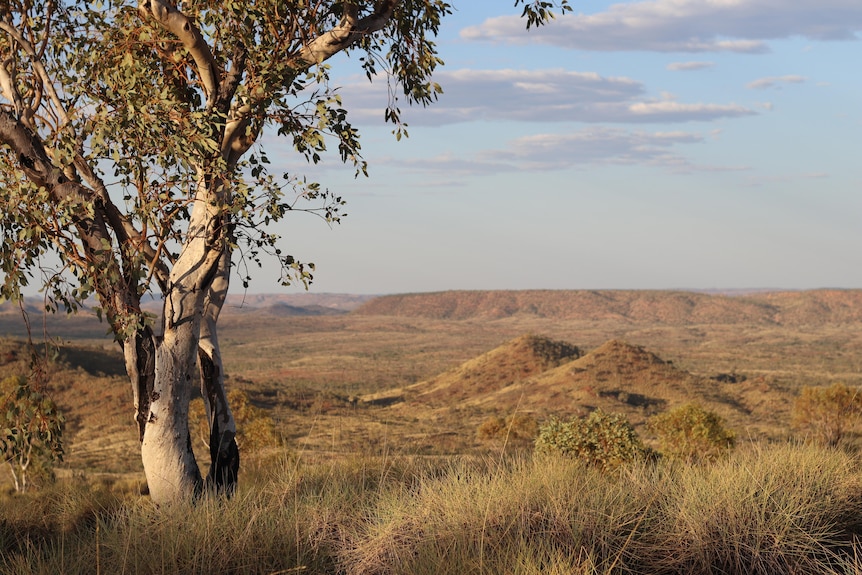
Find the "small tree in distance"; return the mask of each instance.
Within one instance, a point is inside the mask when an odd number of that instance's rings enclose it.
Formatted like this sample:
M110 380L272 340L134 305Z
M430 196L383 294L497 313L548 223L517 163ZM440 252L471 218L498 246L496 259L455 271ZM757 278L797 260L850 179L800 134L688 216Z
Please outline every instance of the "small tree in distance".
M27 491L34 469L51 469L54 460L62 460L64 452L63 445L63 435L65 421L51 398L32 387L28 379L21 376L9 376L0 383L0 457L10 468L16 492Z
M859 390L840 383L835 383L829 387L815 386L803 387L793 406L792 425L796 430L813 438L822 445L832 447L837 446L843 439L849 430L856 426L862 419L862 395Z
M694 404L688 404L654 416L648 422L648 428L658 436L661 455L691 463L703 460L714 460L727 453L735 446L735 433L725 427L723 419L717 414Z

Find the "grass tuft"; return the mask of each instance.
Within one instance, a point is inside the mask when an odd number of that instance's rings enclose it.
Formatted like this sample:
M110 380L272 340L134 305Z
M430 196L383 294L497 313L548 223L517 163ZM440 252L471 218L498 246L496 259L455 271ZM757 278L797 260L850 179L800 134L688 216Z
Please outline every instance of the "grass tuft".
M241 573L258 574L291 573L356 575L555 574L788 574L862 574L862 547L857 543L862 515L862 476L857 460L843 452L802 445L775 445L743 450L717 462L693 467L680 462L637 463L609 473L569 459L515 457L503 460L358 457L353 460L310 464L288 457L247 481L233 500L206 498L193 505L155 507L146 497L97 483L70 481L40 494L0 498L0 573L33 574Z

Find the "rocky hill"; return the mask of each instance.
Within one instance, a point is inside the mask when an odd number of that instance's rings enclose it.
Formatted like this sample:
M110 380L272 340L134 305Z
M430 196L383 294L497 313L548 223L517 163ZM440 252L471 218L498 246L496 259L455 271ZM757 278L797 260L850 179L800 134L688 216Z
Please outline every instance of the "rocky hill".
M444 405L471 400L500 390L580 357L581 353L577 347L566 342L556 341L543 337L531 335L525 335L504 344L432 379L409 386L406 391L412 395L421 396L423 402Z
M485 413L531 412L538 417L584 415L597 408L625 414L636 427L642 427L651 415L688 403L697 403L720 414L735 427L753 436L760 434L762 429L777 425L788 417L786 391L762 378L750 380L743 376L723 374L693 374L677 367L642 347L618 340L611 340L584 355L573 345L530 336L522 336L433 378L407 387L362 398L368 403L421 413L426 408Z
M608 320L670 325L707 324L738 324L813 325L853 323L862 321L862 290L822 290L779 292L756 292L743 295L730 295L677 291L628 290L576 291L554 290L527 290L523 291L458 291L380 296L358 307L353 313L362 314L461 320L470 319L498 319L520 316L561 319L603 321Z
M634 424L643 423L648 416L678 405L697 401L719 411L727 412L728 408L738 403L730 386L680 369L640 346L617 340L611 340L580 358L539 374L530 379L481 397L474 397L471 402L479 406L500 405L529 409L545 413L586 414L596 408L617 412L625 412Z

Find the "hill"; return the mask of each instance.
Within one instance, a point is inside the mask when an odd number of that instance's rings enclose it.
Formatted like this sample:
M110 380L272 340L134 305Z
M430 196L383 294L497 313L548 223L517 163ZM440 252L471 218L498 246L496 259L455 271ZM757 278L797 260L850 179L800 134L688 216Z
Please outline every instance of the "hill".
M579 357L581 353L577 347L568 343L532 335L523 335L435 377L407 387L403 392L430 405L453 405L499 390ZM364 398L368 402L379 404L391 403L402 398L402 391L386 392Z
M643 424L649 416L683 404L695 402L719 413L728 419L746 427L754 423L751 408L747 406L747 397L755 388L751 385L715 376L711 377L691 373L675 366L642 347L618 340L611 340L577 360L542 373L518 385L513 385L483 397L475 397L470 403L480 406L497 405L532 410L542 414L554 413L564 415L578 414L584 415L597 408L626 414L635 426ZM757 387L760 393L771 392L767 385ZM770 417L768 413L758 413L758 420Z
M524 291L455 291L381 296L359 306L353 313L365 315L379 315L457 320L474 319L498 319L527 316L540 318L603 321L612 320L660 325L719 324L774 325L816 325L849 323L862 321L862 290L821 290L782 292L756 292L738 296L680 291L604 290L600 291L528 290Z
M524 335L438 376L401 389L365 397L364 401L418 414L429 408L428 416L439 419L441 410L468 413L475 419L490 413L530 412L541 419L553 414L565 418L575 415L585 415L596 408L625 414L634 425L642 429L650 415L687 403L697 403L720 414L734 427L750 436L767 436L787 418L789 401L786 392L764 378L752 381L720 374L711 376L694 374L679 368L642 347L618 340L610 340L583 356L574 345ZM548 356L548 361L540 361L546 349L559 350Z
M325 313L284 318L299 311L286 306L308 307L325 303L280 301L259 295L226 311L220 329L229 386L245 391L257 406L269 409L291 448L317 459L361 453L382 454L396 450L417 454L439 455L496 449L478 440L476 430L486 419L527 412L540 421L552 414L566 417L598 408L626 414L639 428L650 414L694 400L722 414L742 438L787 438L791 433L789 412L800 386L839 383L862 387L859 291L821 290L809 292L749 293L732 296L677 292L461 292L383 297L360 306L366 311ZM131 412L131 392L118 348L95 318L57 314L45 321L32 316L33 340L40 342L47 328L52 346L61 346L58 369L49 380L53 395L69 418L67 471L96 470L119 473L140 468L140 453ZM27 374L26 348L8 338L23 326L19 309L0 308L0 378L11 372ZM410 316L389 305L398 300L417 305ZM394 315L368 315L374 308ZM457 320L424 317L446 315Z

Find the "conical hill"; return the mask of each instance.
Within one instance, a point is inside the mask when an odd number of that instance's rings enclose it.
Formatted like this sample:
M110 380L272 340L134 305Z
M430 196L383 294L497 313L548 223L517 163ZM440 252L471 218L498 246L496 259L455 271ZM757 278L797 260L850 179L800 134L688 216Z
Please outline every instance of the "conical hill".
M544 337L532 335L524 335L508 342L459 366L430 379L413 385L407 388L415 398L426 403L445 404L455 401L464 401L484 396L576 359L582 354L576 346L566 342L552 340Z
M634 424L642 423L651 415L683 403L696 402L727 415L734 410L735 401L725 394L725 388L715 382L680 369L643 348L620 340L611 340L577 360L546 371L522 383L513 385L482 397L474 397L472 403L478 406L530 410L539 413L554 413L562 415L583 415L596 408L625 413Z

